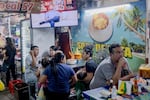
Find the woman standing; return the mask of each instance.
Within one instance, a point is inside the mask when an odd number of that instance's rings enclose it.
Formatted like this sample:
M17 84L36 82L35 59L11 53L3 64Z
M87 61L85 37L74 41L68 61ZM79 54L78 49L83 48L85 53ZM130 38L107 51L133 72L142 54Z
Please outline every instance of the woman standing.
M75 84L76 80L75 73L73 69L69 66L65 64L66 62L65 56L62 52L58 52L58 54L57 52L50 62L50 66L47 67L43 73L43 74L40 78L40 83L44 83L47 79L48 81L48 90L46 94L46 100L52 100L52 98L55 98L57 100L67 100L68 97L70 93L70 85L71 85Z
M16 70L15 61L16 49L13 41L12 38L8 37L6 39L5 54L4 67L6 67L7 68L6 73L6 85L8 86L11 76L10 75L12 74L13 79L15 80L16 79L16 75L15 68ZM10 73L11 70L11 74Z

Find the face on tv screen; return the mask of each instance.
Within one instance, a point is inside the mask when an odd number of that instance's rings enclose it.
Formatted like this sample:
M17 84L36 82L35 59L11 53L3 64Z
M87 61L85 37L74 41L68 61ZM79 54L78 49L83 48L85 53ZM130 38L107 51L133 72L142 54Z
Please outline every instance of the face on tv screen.
M49 11L44 13L36 14L31 14L31 16L32 28L36 28L49 27L53 27L68 26L73 26L78 25L78 19L77 10L67 11L60 12L60 11L55 10L51 10Z

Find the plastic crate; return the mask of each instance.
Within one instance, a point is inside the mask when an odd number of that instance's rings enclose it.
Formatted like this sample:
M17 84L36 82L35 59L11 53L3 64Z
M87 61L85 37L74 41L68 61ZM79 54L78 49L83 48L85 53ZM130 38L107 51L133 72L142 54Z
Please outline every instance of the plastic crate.
M15 88L14 95L16 99L17 100L29 100L30 99L29 92L29 88L28 84L24 83L17 83L16 85L15 83L14 90Z
M10 81L9 82L9 90L12 95L14 94L14 85L18 83L22 83L22 80L12 80Z

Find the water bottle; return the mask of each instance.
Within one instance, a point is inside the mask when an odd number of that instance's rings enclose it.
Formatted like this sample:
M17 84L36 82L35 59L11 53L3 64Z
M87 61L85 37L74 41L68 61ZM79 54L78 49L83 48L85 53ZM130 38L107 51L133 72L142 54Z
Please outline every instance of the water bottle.
M113 85L111 97L112 100L117 100L117 90L115 85Z

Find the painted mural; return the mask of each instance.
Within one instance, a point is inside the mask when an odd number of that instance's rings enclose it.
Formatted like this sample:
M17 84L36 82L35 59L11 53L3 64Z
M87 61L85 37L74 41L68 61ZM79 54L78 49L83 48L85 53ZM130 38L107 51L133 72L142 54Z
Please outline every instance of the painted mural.
M72 37L73 45L73 52L76 52L77 50L81 52L83 48L86 44L93 44L94 46L94 57L97 61L98 64L103 56L104 57L108 56L108 51L107 47L112 43L119 43L121 44L124 51L124 55L128 60L132 70L135 72L137 72L140 65L144 63L145 63L145 48L146 42L145 38L146 32L146 0L142 0L137 2L117 6L101 8L97 9L85 10L81 10L79 11L80 15L79 21L79 25L71 28Z

